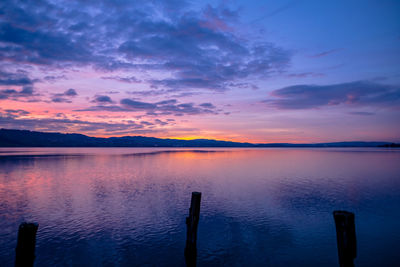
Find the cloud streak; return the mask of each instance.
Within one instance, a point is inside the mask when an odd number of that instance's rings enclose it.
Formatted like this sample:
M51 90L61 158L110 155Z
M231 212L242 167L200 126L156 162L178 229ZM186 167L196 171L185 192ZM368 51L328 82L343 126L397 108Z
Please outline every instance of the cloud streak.
M287 87L272 91L269 98L263 101L267 106L279 109L308 109L319 108L329 106L338 106L338 105L359 107L364 106L391 107L400 108L400 86L387 85L366 81L355 81L355 82L335 84L331 85L296 85Z
M26 74L25 72L16 72L14 73L0 70L0 86L25 86L32 85L34 84L34 80L30 79Z
M199 105L192 103L179 103L176 99L172 99L156 102L155 103L139 101L134 99L125 98L120 101L120 105L104 105L110 103L106 101L102 102L96 101L99 105L94 106L83 109L77 110L75 111L97 111L120 112L141 112L147 115L152 116L165 116L169 115L176 116L190 115L211 114L219 114L220 110L217 109L213 104L209 103L203 103Z
M18 90L14 89L6 89L0 90L0 100L10 99L13 100L17 101L21 99L21 98L25 100L22 101L37 101L31 98L37 95L34 92L34 88L31 86L25 86L21 88L23 89Z
M123 120L122 122L96 122L78 119L70 119L64 114L57 114L56 118L39 118L29 117L30 112L23 110L0 110L0 127L14 129L24 129L46 131L78 132L93 133L101 133L105 135L124 134L134 134L159 133L165 131L164 127L173 122L173 120L165 120L155 119L154 122L144 121Z
M106 77L102 77L102 79L107 80L113 80L125 83L140 83L143 81L133 76L128 77L114 76L104 76Z
M72 98L78 95L75 89L69 88L71 89L69 89L62 93L54 94L52 97L51 101L57 103L72 103Z
M314 58L318 58L327 56L329 55L340 51L344 49L337 48L339 49L333 49L321 52L310 56L310 57Z

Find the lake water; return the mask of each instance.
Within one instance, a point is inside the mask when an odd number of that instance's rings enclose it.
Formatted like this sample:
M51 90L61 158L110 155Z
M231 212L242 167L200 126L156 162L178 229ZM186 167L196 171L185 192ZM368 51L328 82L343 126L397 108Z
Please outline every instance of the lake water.
M355 262L356 266L396 266L400 261L400 150L372 148L298 149L279 148L259 149L224 149L100 148L0 148L0 266L13 266L18 226L23 221L39 222L36 249L36 266L184 266L184 250L186 234L185 218L188 214L192 190L202 192L201 212L198 233L198 266L338 266L335 228L332 212L337 209L344 209L355 213L358 254Z

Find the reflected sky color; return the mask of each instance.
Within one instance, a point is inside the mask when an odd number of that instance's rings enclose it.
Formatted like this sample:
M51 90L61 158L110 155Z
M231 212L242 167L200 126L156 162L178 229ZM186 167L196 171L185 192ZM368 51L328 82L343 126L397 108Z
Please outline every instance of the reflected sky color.
M176 0L160 1L48 1L3 1L0 5L0 127L7 128L81 133L93 136L140 135L179 138L208 138L254 142L320 142L361 140L399 142L400 130L400 24L399 19L400 5L399 1L337 1L329 3L325 1L206 1L196 2Z
M0 231L0 262L6 266L13 264L17 230L21 220L36 221L40 224L38 233L36 262L38 266L49 266L58 264L95 266L108 265L130 266L133 262L138 265L184 266L183 250L185 243L185 219L187 215L192 191L202 191L201 213L198 236L198 266L242 265L271 266L337 266L336 237L332 211L336 209L350 210L356 214L356 228L358 244L358 255L355 263L360 266L388 266L400 260L397 249L400 238L398 225L400 210L400 164L400 150L368 149L255 149L169 150L128 148L116 149L64 149L54 148L4 149L0 150L0 220L2 224Z

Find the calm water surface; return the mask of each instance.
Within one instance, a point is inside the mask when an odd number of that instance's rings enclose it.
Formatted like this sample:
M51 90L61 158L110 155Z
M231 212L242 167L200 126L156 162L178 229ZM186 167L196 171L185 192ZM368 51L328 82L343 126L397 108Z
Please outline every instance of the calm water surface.
M336 208L355 212L358 247L356 266L396 266L400 258L400 150L390 149L177 149L127 148L0 148L0 266L13 266L18 226L21 221L34 221L39 223L36 252L36 266L129 266L133 265L156 266L184 266L185 226L192 191L202 191L201 213L198 234L198 266L337 266L336 236L332 213Z

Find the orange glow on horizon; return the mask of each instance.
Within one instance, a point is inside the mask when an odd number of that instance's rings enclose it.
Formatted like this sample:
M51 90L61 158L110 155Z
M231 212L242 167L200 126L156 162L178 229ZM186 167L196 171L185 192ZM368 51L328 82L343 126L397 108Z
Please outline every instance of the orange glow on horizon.
M238 138L232 137L228 137L224 138L219 135L214 136L210 135L190 135L184 136L174 135L166 136L153 134L126 134L114 135L92 134L93 135L82 133L83 134L91 137L106 138L112 137L135 136L153 137L157 138L164 139L188 140L204 139L220 141L225 141L243 143L261 144L276 143L291 143L295 144L308 143L315 143L322 142L320 143L326 142L324 141L308 141L296 139L284 140L277 137L268 138L269 140L252 139L245 137Z

